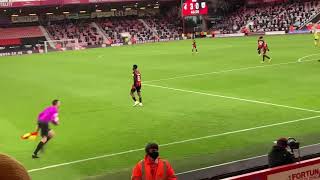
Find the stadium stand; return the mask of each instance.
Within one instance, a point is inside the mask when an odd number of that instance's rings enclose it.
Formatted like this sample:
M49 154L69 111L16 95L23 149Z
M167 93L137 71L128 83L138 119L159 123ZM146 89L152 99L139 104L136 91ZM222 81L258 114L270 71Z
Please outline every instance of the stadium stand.
M24 27L18 27L4 28L0 28L0 53L10 52L14 52L18 49L21 51L29 51L29 52L38 48L39 44L40 41L44 41L45 40L44 35L39 26L28 26Z
M128 32L135 39L142 42L151 40L155 41L161 39L170 39L174 38L175 39L181 37L182 31L181 24L179 27L179 24L170 22L168 18L162 17L150 17L143 19L139 19L135 17L129 18L111 18L100 20L99 24L106 33L108 38L112 40L113 43L123 43L123 39L121 33Z
M10 39L25 38L40 37L44 36L42 32L38 26L31 26L29 27L22 27L4 28L0 28L0 39Z
M75 22L56 22L46 27L48 32L51 36L52 40L74 39L78 39L80 47L81 46L91 46L98 45L103 43L103 36L98 33L96 28L92 26L90 22L81 21L77 21Z
M99 19L96 21L99 26L105 33L107 38L110 42L114 44L119 43L124 43L124 38L121 33L129 33L131 37L137 40L142 42L151 40L154 41L161 39L175 39L181 37L182 29L178 23L174 23L170 22L167 18L163 17L159 18L150 17L145 19L139 19L136 17L115 17L111 18ZM80 46L89 46L100 45L104 43L102 35L98 33L96 27L92 26L90 22L77 21L75 22L56 22L52 24L47 26L46 28L50 35L52 40L74 39L78 39Z
M178 14L179 6L167 6L167 13L160 13L159 9L151 7L146 9L127 11L126 9L108 12L97 12L88 7L85 18L81 17L81 13L71 11L66 13L58 8L54 8L55 13L42 14L41 9L29 11L21 14L22 11L18 9L9 13L3 12L5 16L1 17L0 22L1 27L0 32L0 53L4 53L4 55L10 55L5 52L11 51L25 54L28 51L33 53L38 52L42 52L77 49L96 47L116 46L117 45L141 43L182 39L182 21ZM57 48L59 45L68 47L66 48ZM68 49L69 45L73 47Z
M182 29L180 24L179 26L179 20L178 23L171 22L168 20L172 18L161 17L159 18L148 18L147 17L146 22L154 32L155 32L159 39L174 39L179 38L182 33ZM179 19L177 18L173 18L174 19Z
M112 43L123 43L123 40L120 33L124 33L128 32L134 38L138 40L143 41L151 40L152 38L152 33L146 28L142 22L135 18L123 18L119 17L121 18L111 18L103 19L99 20L99 24L101 28L105 31L108 39L112 41Z
M291 24L292 25L297 28L301 26L306 21L320 13L320 5L319 1L310 1L306 2L298 2L287 4L289 3L284 3L276 5L261 5L257 7L243 7L223 19L220 24L216 24L212 29L219 30L224 33L235 33L240 31L242 27L248 27L251 32L279 31L288 31Z
M177 6L167 7L165 13L142 10L132 14L125 15L125 11L108 16L103 16L103 13L93 12L86 18L79 18L73 19L61 14L62 12L44 18L39 16L34 23L35 18L31 18L31 16L20 16L14 19L15 21L24 20L29 22L24 24L36 23L44 25L42 26L12 27L0 29L1 46L8 45L24 45L20 38L25 38L44 37L44 41L72 39L77 39L81 47L103 47L111 45L131 43L140 43L170 40L183 39L183 37L193 37L189 34L183 35L183 23L179 13L180 7ZM282 3L268 4L249 6L243 4L223 15L222 18L215 20L212 27L209 31L213 32L217 31L221 34L226 34L244 32L244 28L248 32L255 33L273 31L291 31L306 26L309 30L312 25L308 24L310 20L320 14L320 2L314 0L301 2L293 1ZM10 26L7 22L7 18L1 21L6 26ZM190 32L195 32L193 28L184 27ZM96 13L94 18L92 13Z

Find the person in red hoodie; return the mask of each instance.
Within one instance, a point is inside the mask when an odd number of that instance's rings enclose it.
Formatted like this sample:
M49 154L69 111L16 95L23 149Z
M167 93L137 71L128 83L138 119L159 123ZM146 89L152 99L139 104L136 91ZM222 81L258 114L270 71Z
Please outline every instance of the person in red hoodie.
M131 180L177 180L173 169L168 161L163 159L159 158L159 148L158 144L154 143L148 143L146 147L145 148L146 155L145 155L144 159L137 163L135 167L133 168Z

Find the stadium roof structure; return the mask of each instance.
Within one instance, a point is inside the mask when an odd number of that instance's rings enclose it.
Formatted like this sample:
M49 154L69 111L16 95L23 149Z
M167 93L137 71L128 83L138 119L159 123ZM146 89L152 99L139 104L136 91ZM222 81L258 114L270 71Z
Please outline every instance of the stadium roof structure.
M167 6L172 4L176 4L181 3L176 0L150 0L152 1L144 0L134 0L136 1L128 0L32 0L28 1L16 0L3 0L6 1L10 1L11 4L7 4L2 1L0 3L0 21L2 21L1 18L15 16L35 16L58 15L69 14L76 13L83 14L95 12L104 12L115 11L122 10L120 11L150 9L159 8L159 6Z
M91 4L118 3L134 4L137 3L152 4L162 2L172 2L177 1L175 2L179 2L181 1L173 0L1 0L0 3L0 7L1 9L20 8L32 7L41 6L41 7L46 6L55 6L59 7L71 5L76 5L87 4L85 5Z

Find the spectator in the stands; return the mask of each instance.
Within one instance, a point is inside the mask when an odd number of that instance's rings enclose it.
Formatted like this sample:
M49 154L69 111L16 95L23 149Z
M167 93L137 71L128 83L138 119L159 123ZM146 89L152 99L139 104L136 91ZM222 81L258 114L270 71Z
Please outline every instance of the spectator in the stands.
M97 45L103 43L101 40L102 38L103 40L102 36L97 33L97 31L96 27L93 27L90 22L86 22L79 21L75 22L61 22L51 23L48 27L47 25L47 29L52 38L56 40L73 39L78 39L79 43L79 45L84 47L90 45Z
M288 164L296 162L295 161L295 159L294 154L293 154L287 150L288 146L288 142L287 138L281 138L277 140L275 145L273 146L271 151L269 152L268 157L269 163L269 167L274 167Z
M224 33L236 33L239 29L250 24L250 29L252 32L275 31L289 31L290 24L296 28L300 27L310 20L317 15L320 11L320 5L319 1L305 1L303 2L281 3L268 5L268 4L259 5L255 7L244 7L233 13L222 20L222 22L218 23L211 28L215 30L219 30ZM233 28L237 26L239 28Z

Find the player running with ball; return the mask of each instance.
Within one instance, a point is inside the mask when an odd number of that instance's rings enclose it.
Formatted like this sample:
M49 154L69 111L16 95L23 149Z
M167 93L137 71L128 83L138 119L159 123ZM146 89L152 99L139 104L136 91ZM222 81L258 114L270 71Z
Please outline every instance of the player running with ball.
M38 158L38 152L42 149L44 145L48 143L49 140L53 138L54 134L54 131L49 128L49 124L50 122L56 125L60 124L59 123L58 113L58 109L60 105L60 101L58 100L53 100L52 102L52 106L50 106L43 110L38 116L38 124L36 130L37 133L40 129L42 138L41 140L37 146L32 156L33 159Z

